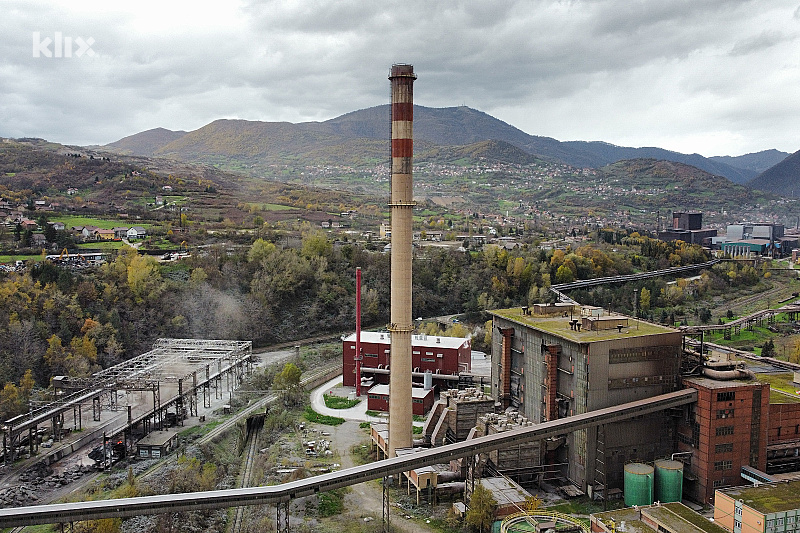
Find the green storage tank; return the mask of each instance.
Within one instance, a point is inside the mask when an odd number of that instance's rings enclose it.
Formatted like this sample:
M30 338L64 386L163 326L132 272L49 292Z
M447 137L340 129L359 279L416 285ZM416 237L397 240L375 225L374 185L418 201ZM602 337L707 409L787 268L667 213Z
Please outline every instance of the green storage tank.
M683 471L684 467L683 463L679 461L663 459L655 461L655 499L661 503L680 502L682 498Z
M641 463L630 463L624 466L624 501L626 506L639 505L637 506L651 505L653 502L654 472L654 468L649 465Z

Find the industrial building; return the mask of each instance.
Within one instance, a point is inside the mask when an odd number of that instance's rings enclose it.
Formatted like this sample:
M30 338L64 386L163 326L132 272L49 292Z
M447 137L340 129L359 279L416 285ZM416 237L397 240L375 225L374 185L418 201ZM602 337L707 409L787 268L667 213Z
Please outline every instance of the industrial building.
M493 321L491 379L492 393L504 409L512 407L533 423L544 422L667 393L678 389L682 333L674 329L599 310L572 305L568 309L560 307L558 315L545 310L518 308L492 311ZM592 494L610 488L621 488L623 464L637 461L651 461L670 455L674 450L675 427L671 413L661 412L638 419L571 432L563 445L550 452L548 462L566 464L563 474L581 490Z
M411 336L411 361L412 375L421 386L426 372L430 372L436 385L441 385L446 382L458 382L458 373L470 372L471 358L471 339L426 335ZM388 369L390 365L391 334L387 332L365 332L361 333L361 378L373 377L375 383L388 383ZM356 383L356 334L354 333L344 338L342 343L343 363L343 385L354 387Z
M800 531L800 481L781 482L717 490L715 494L714 511L714 520L729 532L736 533L795 533Z
M723 359L685 350L683 332L593 308L564 303L557 305L526 307L493 311L492 392L505 415L487 414L478 423L474 436L503 430L518 410L522 422L542 423L683 389L697 390L697 401L685 407L569 433L561 442L553 441L530 447L536 457L511 458L497 469L514 476L523 472L559 472L579 489L597 497L611 499L624 488L626 504L631 497L638 506L684 498L706 504L712 504L715 490L749 483L746 471L769 479L770 474L800 470L800 397L793 393L800 389L800 373L786 372L787 363L760 360L751 371L743 361ZM659 479L680 478L680 487L669 496L659 492ZM651 486L638 500L635 486ZM490 461L503 463L500 451Z
M702 229L702 213L698 212L682 212L674 211L672 214L672 226L658 232L658 239L665 241L669 241L680 240L692 244L697 244L705 246L709 246L713 237L717 237L717 229Z
M434 390L430 388L426 389L422 387L412 387L411 391L412 403L412 415L423 416L429 412L434 403ZM389 386L385 384L379 384L374 386L368 391L367 408L374 411L389 412Z
M741 484L741 466L751 466L762 471L766 470L767 424L769 409L769 384L759 382L723 381L702 377L692 377L683 380L684 386L698 389L698 402L690 408L687 418L681 418L678 429L678 452L691 452L686 471L685 496L695 501L712 504L715 488Z
M712 243L724 253L733 257L748 257L752 255L760 256L781 257L789 256L798 246L798 235L786 235L783 224L763 223L755 223L753 224L738 224L728 225L724 236L714 238Z
M729 533L717 524L703 517L677 501L673 503L632 507L599 513L595 513L590 516L591 533L615 533L620 530L629 533Z

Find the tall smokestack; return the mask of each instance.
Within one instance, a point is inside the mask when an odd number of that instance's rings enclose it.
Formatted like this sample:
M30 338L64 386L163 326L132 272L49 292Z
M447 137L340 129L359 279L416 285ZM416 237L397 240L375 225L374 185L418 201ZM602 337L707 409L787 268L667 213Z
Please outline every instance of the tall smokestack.
M392 66L390 77L392 98L391 114L392 118L392 130L391 147L392 156L391 201L389 205L391 210L391 323L389 329L391 333L389 415L389 457L396 457L396 449L412 447L412 403L411 392L412 378L411 335L413 330L412 313L412 212L414 205L412 187L413 127L413 83L416 78L412 65L399 64Z

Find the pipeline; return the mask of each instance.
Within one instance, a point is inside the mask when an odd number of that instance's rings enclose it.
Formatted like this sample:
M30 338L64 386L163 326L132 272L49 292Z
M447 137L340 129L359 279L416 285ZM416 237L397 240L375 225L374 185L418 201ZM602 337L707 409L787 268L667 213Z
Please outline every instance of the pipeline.
M731 370L717 370L707 367L703 369L703 375L711 379L724 381L738 379L755 380L755 375L751 370L747 369L738 368Z

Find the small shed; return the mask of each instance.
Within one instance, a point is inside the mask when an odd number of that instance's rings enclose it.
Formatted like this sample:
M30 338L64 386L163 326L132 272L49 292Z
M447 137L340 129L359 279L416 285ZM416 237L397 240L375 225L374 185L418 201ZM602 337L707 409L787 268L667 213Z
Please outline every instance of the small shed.
M177 447L178 443L178 434L177 430L166 430L162 431L155 431L147 435L137 442L137 457L142 458L159 458L164 456Z

